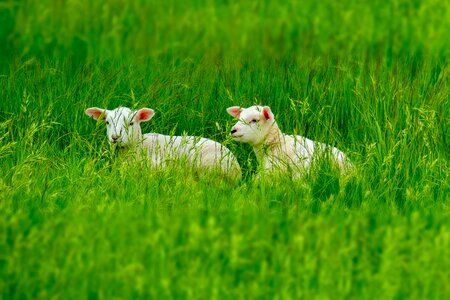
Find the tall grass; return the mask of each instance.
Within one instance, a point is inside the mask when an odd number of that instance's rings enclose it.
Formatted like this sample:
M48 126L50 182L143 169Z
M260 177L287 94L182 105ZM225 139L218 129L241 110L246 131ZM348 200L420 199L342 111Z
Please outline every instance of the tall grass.
M450 5L443 1L400 1L360 3L353 1L283 1L236 2L211 1L30 1L4 1L0 6L0 232L0 295L4 298L299 298L432 298L448 298L449 259L450 117L449 52ZM156 109L156 116L142 127L144 132L206 136L223 143L236 154L244 172L243 181L232 185L217 178L204 178L176 167L154 173L138 167L118 167L106 139L104 126L89 119L83 111L92 106L111 108L122 105L137 108L145 106ZM271 181L255 182L256 159L249 146L233 143L228 133L234 121L226 113L227 106L265 104L271 107L282 130L335 145L348 154L357 169L351 178L339 177L325 163L300 181L277 177Z
M89 57L169 57L177 59L211 56L228 56L245 55L253 57L293 57L331 55L338 59L351 55L375 57L384 57L390 61L410 55L427 56L448 56L449 3L437 0L411 1L406 0L359 2L348 0L339 2L331 1L285 1L281 4L274 1L239 1L231 2L203 0L179 1L115 1L101 2L31 0L20 2L9 0L2 5L2 18L6 25L3 30L7 53L15 55L63 56L70 55L78 59Z

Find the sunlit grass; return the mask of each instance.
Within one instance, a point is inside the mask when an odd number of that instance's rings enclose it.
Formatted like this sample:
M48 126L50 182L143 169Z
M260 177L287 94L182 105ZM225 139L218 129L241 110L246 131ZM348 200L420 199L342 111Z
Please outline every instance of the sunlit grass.
M134 1L99 2L7 1L0 6L0 41L2 45L0 73L0 296L5 299L202 298L284 298L391 299L396 298L443 299L449 296L450 247L449 242L450 137L449 72L448 62L450 6L444 1L401 1L361 3L326 1L245 2L197 1ZM88 119L83 110L93 106L112 109L118 106L154 108L157 115L143 126L143 132L204 136L225 144L237 156L243 170L243 180L235 183L212 176L203 177L174 165L166 170L150 171L140 166L119 164L107 141L104 125ZM228 133L234 121L224 110L231 105L269 104L282 131L337 146L349 156L355 167L348 176L341 176L325 162L320 162L311 173L299 180L283 177L256 181L257 163L250 147L232 141Z

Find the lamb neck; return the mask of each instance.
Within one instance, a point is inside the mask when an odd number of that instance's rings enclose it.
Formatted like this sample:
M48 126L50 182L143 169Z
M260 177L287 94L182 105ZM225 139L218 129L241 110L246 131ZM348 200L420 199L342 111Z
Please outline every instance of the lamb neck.
M275 151L280 148L282 144L283 134L279 128L276 122L274 122L266 135L263 139L262 142L256 145L252 145L257 158L261 161L264 157L266 155Z

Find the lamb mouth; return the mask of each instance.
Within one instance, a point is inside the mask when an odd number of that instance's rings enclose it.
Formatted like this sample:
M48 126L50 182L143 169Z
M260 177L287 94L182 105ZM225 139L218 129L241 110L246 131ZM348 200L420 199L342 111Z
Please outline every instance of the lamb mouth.
M118 140L114 140L116 141L110 141L111 145L118 147L123 147L125 146L123 142Z

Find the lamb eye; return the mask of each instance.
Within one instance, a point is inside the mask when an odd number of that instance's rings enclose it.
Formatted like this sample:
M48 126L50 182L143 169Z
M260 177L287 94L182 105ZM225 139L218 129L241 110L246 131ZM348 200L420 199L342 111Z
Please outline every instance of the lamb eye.
M106 121L106 124L109 125L111 123L108 121Z
M252 119L250 123L257 123L257 120L256 119Z

